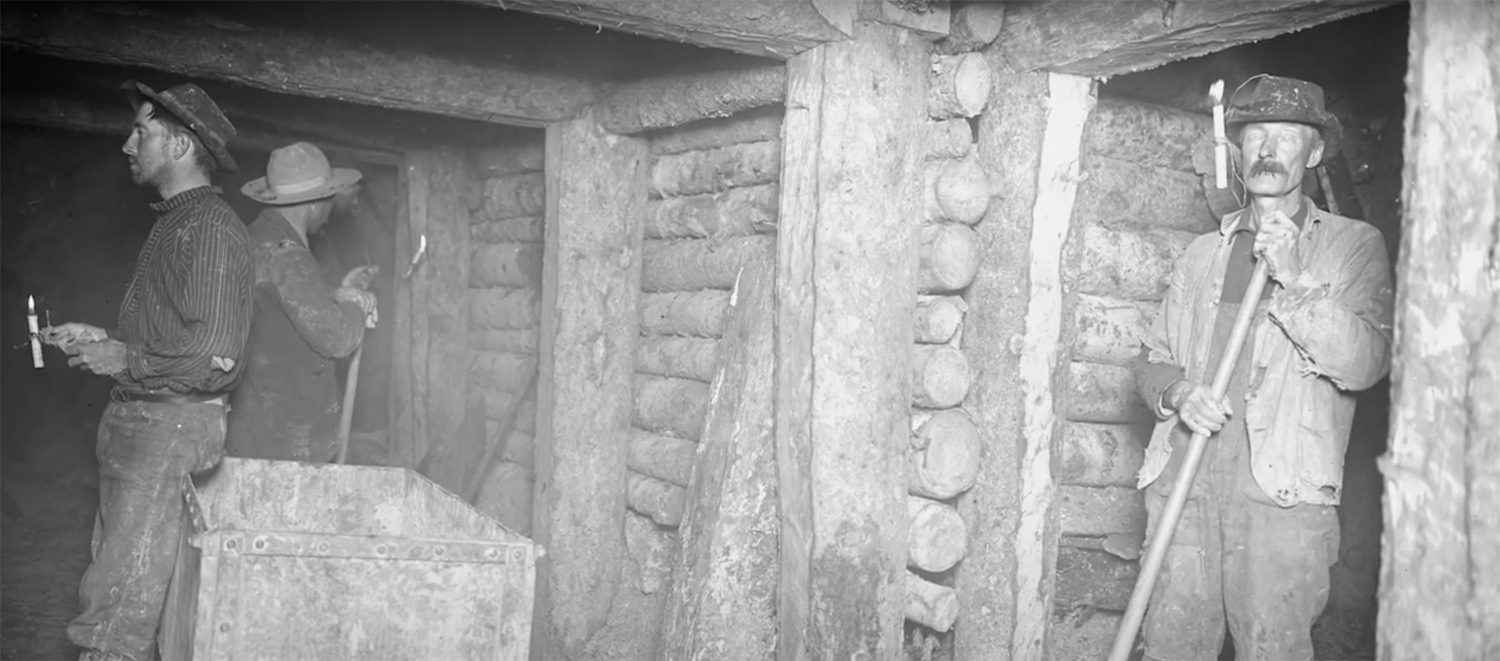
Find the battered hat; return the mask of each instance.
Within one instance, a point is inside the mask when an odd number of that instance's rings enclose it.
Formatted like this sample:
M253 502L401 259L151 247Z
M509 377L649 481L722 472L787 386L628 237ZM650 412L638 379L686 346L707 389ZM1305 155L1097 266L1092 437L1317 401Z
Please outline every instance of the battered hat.
M298 142L272 151L269 157L266 176L247 182L241 189L242 194L262 203L273 205L289 205L330 197L352 186L360 180L361 174L357 169L331 168L328 159L317 146L306 142Z
M166 110L196 135L218 164L219 168L227 172L238 172L237 165L226 149L226 142L237 134L236 129L206 92L194 84L179 85L158 93L146 85L133 79L121 85L135 108L147 101Z
M1314 126L1319 130L1325 145L1325 158L1337 152L1342 135L1342 128L1338 119L1325 109L1325 91L1317 84L1297 79L1266 75L1250 78L1240 90L1236 91L1226 112L1225 123L1231 137L1238 143L1243 125L1255 122L1294 122Z

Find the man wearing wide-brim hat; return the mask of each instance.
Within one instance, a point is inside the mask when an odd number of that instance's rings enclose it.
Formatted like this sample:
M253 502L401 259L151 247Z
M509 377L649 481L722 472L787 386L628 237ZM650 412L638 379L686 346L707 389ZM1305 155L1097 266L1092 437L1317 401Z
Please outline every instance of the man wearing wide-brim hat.
M1373 226L1317 209L1302 191L1303 174L1335 151L1341 136L1340 122L1324 108L1323 88L1308 81L1257 75L1233 96L1226 119L1229 136L1240 144L1239 165L1249 197L1248 207L1226 215L1219 230L1195 239L1175 265L1166 299L1148 334L1136 370L1138 390L1159 417L1140 472L1151 529L1155 530L1193 432L1210 438L1154 589L1143 627L1147 659L1217 659L1227 625L1240 659L1312 659L1311 626L1328 601L1330 565L1337 559L1342 471L1357 391L1371 387L1389 372L1393 292L1385 242ZM1224 398L1214 399L1210 385L1241 305L1256 305L1256 316ZM1271 280L1259 301L1243 301L1256 260L1268 261Z
M227 447L232 456L285 460L326 462L336 455L340 402L334 360L350 355L359 345L366 322L374 324L376 309L375 295L363 289L372 273L366 266L350 271L339 288L326 283L309 247L309 237L317 235L329 220L337 198L352 193L361 175L356 169L332 168L320 148L302 141L271 152L265 176L249 182L241 190L247 197L268 205L249 227L255 267L254 315L245 376L232 401Z
M123 147L134 182L157 192L163 200L150 206L157 215L125 290L116 324L107 329L77 322L46 329L46 341L72 355L68 364L113 378L116 383L99 425L97 455L100 469L99 500L91 563L79 587L83 611L67 627L69 639L84 649L83 659L151 659L170 576L178 554L183 504L181 488L187 475L216 466L223 452L227 395L243 371L243 350L250 326L252 269L246 228L210 181L215 170L235 171L235 163L225 146L236 130L208 95L196 85L182 85L159 91L132 80L123 86L135 110L132 130Z

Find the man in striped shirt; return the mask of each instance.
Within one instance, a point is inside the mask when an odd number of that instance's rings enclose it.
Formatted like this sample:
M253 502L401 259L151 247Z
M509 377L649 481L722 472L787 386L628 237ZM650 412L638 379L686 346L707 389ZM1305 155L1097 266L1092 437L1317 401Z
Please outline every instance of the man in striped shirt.
M236 130L206 93L190 83L158 92L133 80L124 86L136 110L132 131L124 146L135 183L156 190L163 200L150 206L158 214L125 292L116 327L108 330L75 322L49 329L48 341L72 355L69 364L118 381L99 426L97 452L100 465L100 501L92 547L93 559L80 588L84 611L68 626L69 639L84 649L81 659L151 659L168 583L176 561L183 516L182 486L188 475L214 467L222 458L226 426L226 397L240 376L252 309L252 265L246 227L211 184L210 177L218 169L233 172L237 167L224 145Z

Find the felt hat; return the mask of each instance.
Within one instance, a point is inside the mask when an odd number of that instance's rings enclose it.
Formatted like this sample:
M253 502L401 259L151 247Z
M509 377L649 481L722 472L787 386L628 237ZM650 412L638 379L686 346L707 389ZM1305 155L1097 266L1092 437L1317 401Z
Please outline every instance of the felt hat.
M1267 75L1251 77L1232 97L1225 118L1226 127L1235 143L1239 143L1241 130L1245 124L1256 122L1294 122L1313 126L1319 130L1325 145L1325 158L1337 153L1343 130L1338 119L1325 109L1325 94L1321 86L1311 82L1290 78Z
M243 194L257 201L271 205L290 205L327 198L353 186L363 176L357 169L331 168L328 159L317 146L306 142L297 142L270 152L266 176L248 182L240 189Z
M158 92L146 85L134 80L130 80L120 86L127 94L135 108L148 101L164 109L194 133L218 164L219 168L227 172L238 172L238 167L226 148L227 142L235 136L237 131L213 100L199 86L192 84L183 84Z

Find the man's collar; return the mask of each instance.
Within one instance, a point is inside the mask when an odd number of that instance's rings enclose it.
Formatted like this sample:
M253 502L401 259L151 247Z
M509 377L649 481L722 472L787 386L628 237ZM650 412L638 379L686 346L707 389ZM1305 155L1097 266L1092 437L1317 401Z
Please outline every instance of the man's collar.
M259 216L266 219L280 230L288 237L294 239L306 249L308 245L294 225L282 214L277 207L271 206L265 206L260 213Z
M1226 215L1221 223L1220 234L1226 237L1238 232L1254 232L1256 229L1253 223L1254 219L1251 208L1247 207L1238 211ZM1298 211L1291 215L1291 219L1300 231L1306 231L1308 227L1308 221L1319 224L1322 220L1320 213L1315 208L1310 198L1303 196Z
M221 195L220 187L208 185L194 188L181 192L166 200L150 204L150 208L156 213L164 213L181 207L211 195Z

